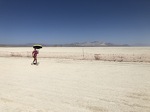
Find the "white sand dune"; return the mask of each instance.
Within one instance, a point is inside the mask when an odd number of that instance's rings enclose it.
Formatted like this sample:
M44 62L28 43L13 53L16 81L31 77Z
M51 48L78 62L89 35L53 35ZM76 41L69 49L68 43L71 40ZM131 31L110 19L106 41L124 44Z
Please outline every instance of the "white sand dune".
M0 48L1 55L0 60L1 65L0 68L0 112L150 112L150 63L144 62L140 63L132 62L121 62L88 60L69 59L59 58L42 58L43 53L52 53L61 54L67 56L67 53L76 54L80 53L82 59L82 48L46 48L40 50L39 59L40 64L37 66L32 64L31 66L32 58L21 57L11 56L6 57L1 53L8 51L7 53L13 52L22 53L28 52L31 53L32 49L30 48L6 48L4 49ZM149 55L147 52L149 48L143 49L142 47L140 51L135 48L131 50L126 51L126 53L131 54L142 54L146 53ZM121 50L116 51L116 48L113 52L113 48L103 48L107 51L102 50L102 54L114 53L119 54L125 54L125 51ZM84 52L93 54L100 53L100 49L88 48L84 48ZM122 48L125 50L128 48Z

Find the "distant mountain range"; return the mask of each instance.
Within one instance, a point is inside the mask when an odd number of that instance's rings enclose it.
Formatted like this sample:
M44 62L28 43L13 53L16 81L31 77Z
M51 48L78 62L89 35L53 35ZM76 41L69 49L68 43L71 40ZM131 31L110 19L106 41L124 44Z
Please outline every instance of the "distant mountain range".
M110 43L95 41L91 42L83 42L79 43L79 42L67 44L41 44L42 46L49 47L112 47L115 46L113 47L118 46L130 46L127 44L121 44L121 45ZM31 47L36 43L29 43L27 44L0 44L0 47Z
M102 42L96 41L92 41L94 42L87 42L77 43L65 44L65 46L69 46L82 47L108 47L111 46L109 47L116 46L130 46L126 44L122 45L119 45L111 43Z
M97 41L92 41L94 42L83 42L79 43L79 42L67 44L58 45L60 44L57 45L57 44L53 46L57 46L70 47L102 47L115 46L130 46L128 45L118 45L110 43L101 42Z
M104 42L96 41L92 41L94 42L78 42L66 44L46 44L38 43L39 44L43 45L41 46L50 47L120 47L135 46L150 46L150 45L146 44L139 44L141 43L137 44L130 45L126 44L116 44ZM0 44L0 47L31 47L35 44L37 43L28 43L29 44Z

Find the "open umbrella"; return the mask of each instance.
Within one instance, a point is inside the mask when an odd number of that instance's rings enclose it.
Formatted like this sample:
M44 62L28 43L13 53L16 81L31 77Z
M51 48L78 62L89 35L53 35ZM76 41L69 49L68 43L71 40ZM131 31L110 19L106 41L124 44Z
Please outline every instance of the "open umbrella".
M41 49L42 47L42 45L36 44L32 46L34 47L32 48Z

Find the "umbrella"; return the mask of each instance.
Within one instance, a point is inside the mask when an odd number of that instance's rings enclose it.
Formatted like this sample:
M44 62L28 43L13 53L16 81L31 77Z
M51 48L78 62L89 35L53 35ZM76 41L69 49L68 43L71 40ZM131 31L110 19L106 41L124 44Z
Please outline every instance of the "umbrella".
M36 44L37 45L33 45L33 48L37 49L41 49L42 47L42 45Z

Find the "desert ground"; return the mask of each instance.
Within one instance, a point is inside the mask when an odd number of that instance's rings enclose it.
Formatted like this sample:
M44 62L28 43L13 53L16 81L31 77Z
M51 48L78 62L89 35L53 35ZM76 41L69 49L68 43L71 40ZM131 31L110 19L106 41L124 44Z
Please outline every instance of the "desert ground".
M31 55L33 48L27 47L0 47L0 112L150 112L150 47L83 47L48 47L40 49L39 52L38 59L39 65L30 65L33 60Z

